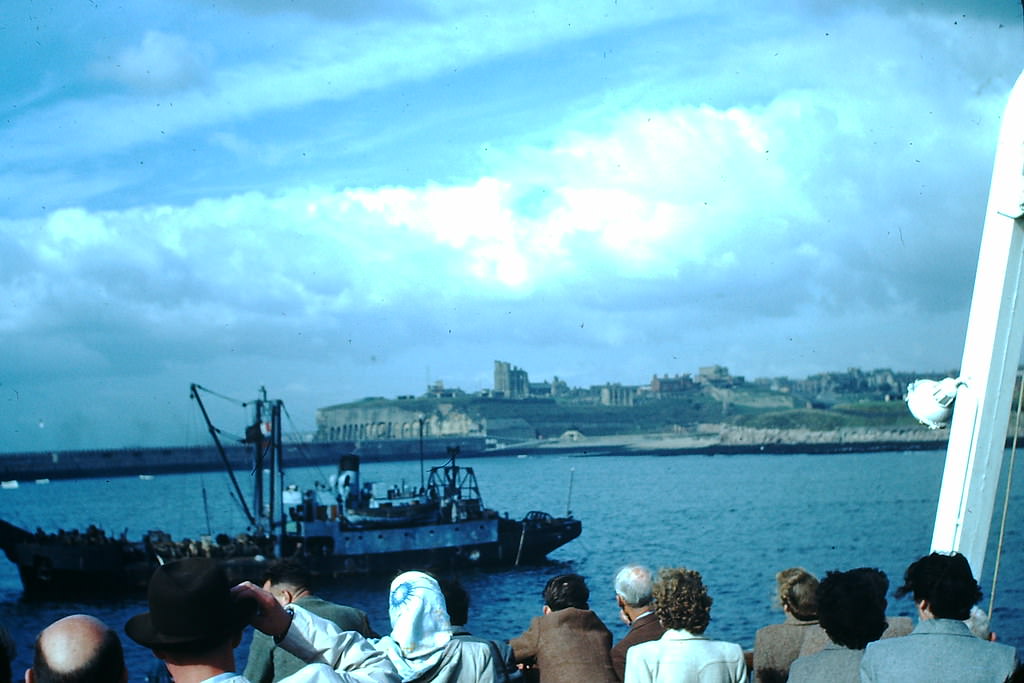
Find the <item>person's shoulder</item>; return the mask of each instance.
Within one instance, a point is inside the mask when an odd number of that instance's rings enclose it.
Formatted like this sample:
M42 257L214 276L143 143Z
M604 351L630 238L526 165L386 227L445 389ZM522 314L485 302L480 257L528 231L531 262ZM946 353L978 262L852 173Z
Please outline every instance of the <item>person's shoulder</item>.
M978 639L981 643L989 648L987 651L994 653L998 656L1005 657L1011 657L1016 660L1017 656L1017 651L1015 647L1006 643L1004 643L989 641Z
M708 639L710 644L723 655L731 657L743 657L743 651L742 646L737 643L729 641L713 639Z
M359 630L367 619L365 612L353 607L333 602L314 596L306 596L294 602L296 604L317 615L335 622L345 630Z
M482 638L471 636L462 636L454 638L450 641L459 643L455 647L460 648L464 654L471 654L481 656L492 656L495 649L493 643Z
M627 656L632 657L635 655L639 657L645 657L649 656L656 657L661 648L660 639L656 639L635 644L628 648L629 655Z
M765 625L757 630L755 636L763 638L774 636L792 631L792 624L784 622Z

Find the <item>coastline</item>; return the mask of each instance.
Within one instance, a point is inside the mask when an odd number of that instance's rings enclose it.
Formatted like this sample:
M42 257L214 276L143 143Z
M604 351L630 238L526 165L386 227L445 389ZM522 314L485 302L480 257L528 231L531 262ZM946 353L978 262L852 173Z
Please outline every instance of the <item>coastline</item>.
M417 460L421 453L430 460L447 459L449 448L457 448L461 457L481 457L505 455L543 456L548 455L596 456L646 454L662 455L827 454L921 450L943 450L947 447L948 431L919 428L850 428L820 431L801 429L763 429L707 424L689 432L608 435L588 437L572 430L557 438L509 442L494 447L483 437L441 437L423 440L370 440L355 442L319 442L290 446L292 461L308 464L336 465L340 453L357 453L365 463ZM142 476L166 473L221 470L225 465L212 447L202 447L110 449L0 454L0 482L121 476ZM235 446L226 448L226 456L234 470L243 471L251 467L247 449Z
M800 429L760 429L736 427L729 425L716 425L717 430L693 434L649 434L588 437L572 434L557 438L514 444L499 448L496 452L519 455L574 454L585 456L646 454L663 455L699 455L790 454L798 453L817 454L919 450L944 450L948 443L948 432L944 430L926 430L914 428L853 428L819 431Z

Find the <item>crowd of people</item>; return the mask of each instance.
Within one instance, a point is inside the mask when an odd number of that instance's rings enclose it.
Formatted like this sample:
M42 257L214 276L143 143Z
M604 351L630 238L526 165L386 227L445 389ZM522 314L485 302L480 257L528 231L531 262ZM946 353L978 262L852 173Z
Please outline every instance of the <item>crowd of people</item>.
M539 683L718 683L946 681L1003 683L1024 681L1015 647L997 642L975 608L982 594L963 555L932 553L910 564L895 597L911 596L919 619L887 616L888 577L876 568L829 571L822 580L798 567L777 574L777 600L785 621L758 629L753 650L706 636L713 602L699 572L682 567L660 569L656 574L643 565L625 565L612 580L620 616L630 631L614 646L611 632L589 605L590 591L582 575L564 574L551 578L543 588L543 607L521 635L501 642L478 637L466 630L471 598L457 580L411 570L394 577L388 595L390 632L376 634L363 611L315 597L306 568L288 560L271 563L261 587L247 581L233 587L216 559L186 558L159 567L148 584L148 611L132 617L123 627L128 637L150 650L160 663L160 678L178 683L419 683L501 683L530 680ZM25 673L25 683L121 683L128 680L120 638L114 629L91 616L76 613L52 623L35 638L33 664ZM235 652L248 625L256 628L243 673L237 672ZM0 667L0 683L10 681L10 639L0 637L0 646L9 664Z

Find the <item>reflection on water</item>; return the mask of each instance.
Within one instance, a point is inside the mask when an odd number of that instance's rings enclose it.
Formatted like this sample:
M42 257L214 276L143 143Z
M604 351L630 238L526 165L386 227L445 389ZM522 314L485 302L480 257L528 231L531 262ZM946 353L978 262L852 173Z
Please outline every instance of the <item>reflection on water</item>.
M569 456L465 458L461 463L475 468L486 504L517 518L534 509L563 515L568 507L585 524L582 537L552 554L548 565L497 572L468 572L460 576L472 595L470 629L493 639L517 636L540 611L542 586L552 574L573 570L587 577L592 593L591 605L619 638L627 629L618 621L611 581L618 566L634 560L656 566L684 565L702 572L714 601L709 635L751 646L756 628L782 617L770 607L776 570L799 564L820 575L829 570L875 565L887 573L894 587L900 584L905 565L928 550L942 469L943 452L808 456L622 456L586 458ZM231 503L226 476L207 473L159 476L147 482L132 478L27 485L0 492L4 518L30 529L82 528L92 522L115 534L125 530L135 539L151 528L163 528L178 538L214 531L244 531L244 517ZM38 630L55 619L78 610L91 613L120 628L129 616L146 608L141 600L93 603L22 602L16 571L10 563L0 560L0 618L19 641L15 676L29 663L31 641ZM1024 503L1019 494L1012 501L994 622L1001 641L1024 646L1024 568L1021 535ZM320 588L321 595L365 609L378 632L388 630L386 596L390 576L369 576ZM419 463L364 464L365 480L419 480ZM126 642L133 680L140 680L153 663L150 654ZM330 468L291 469L286 482L306 486L330 476ZM890 614L912 615L911 601L890 599ZM209 498L209 518L201 501L204 486ZM995 553L990 551L986 573L991 574ZM991 578L982 585L988 596Z

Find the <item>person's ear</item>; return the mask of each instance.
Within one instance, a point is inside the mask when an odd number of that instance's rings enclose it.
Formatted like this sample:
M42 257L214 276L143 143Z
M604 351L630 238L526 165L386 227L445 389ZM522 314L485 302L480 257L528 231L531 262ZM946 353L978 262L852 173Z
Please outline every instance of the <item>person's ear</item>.
M548 605L544 605L542 611L542 612L545 615L549 614L553 611L552 610Z
M35 678L33 670L30 668L26 668L24 675L24 679L25 683L35 683Z

